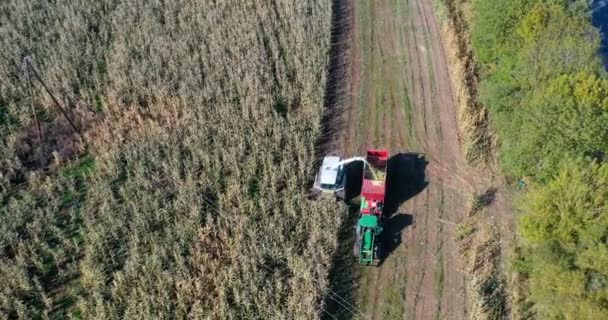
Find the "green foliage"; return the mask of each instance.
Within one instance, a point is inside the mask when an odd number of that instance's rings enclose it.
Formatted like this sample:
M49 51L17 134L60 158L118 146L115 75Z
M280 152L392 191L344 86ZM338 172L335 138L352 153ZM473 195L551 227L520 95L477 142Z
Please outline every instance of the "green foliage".
M528 193L523 202L524 215L521 220L520 229L526 245L529 249L526 267L522 267L519 260L520 268L529 272L531 297L539 303L536 307L542 318L561 319L603 319L608 318L608 166L579 160L564 165L555 179L545 185L537 187Z
M535 90L546 81L563 74L580 72L584 71L593 72L599 70L600 66L597 57L598 40L597 33L590 24L586 16L577 16L567 11L561 6L541 4L536 4L523 18L517 29L516 45L515 49L519 60L514 69L516 78L523 90L530 91Z
M487 65L497 62L504 54L508 49L508 45L521 18L528 10L534 0L486 1L488 0L473 0L473 4L475 11L475 23L472 32L472 43L476 50L476 54L482 63Z
M76 194L74 181L61 179L54 181L50 178L34 178L35 185L31 188L15 191L8 201L7 205L0 208L0 249L3 259L0 265L0 276L3 290L0 296L0 315L7 318L43 318L52 314L52 306L56 304L64 306L53 314L58 317L65 316L65 312L70 310L77 298L79 287L77 282L78 272L77 258L84 253L78 239L81 229L80 208L62 199L66 192Z
M535 312L543 319L599 319L608 317L608 274L606 269L608 228L607 216L608 165L602 164L608 151L608 80L602 77L604 73L598 56L599 40L597 31L591 26L586 0L516 0L498 1L474 0L473 5L472 43L483 68L479 97L489 109L500 140L500 157L505 173L517 179L525 175L536 187L529 191L523 202L524 212L519 228L525 241L512 264L515 270L527 280ZM526 300L523 308L529 312L530 306Z
M570 97L567 92L587 90L581 86L594 86L588 90L605 91L606 82L596 79L601 66L596 54L599 43L597 33L590 24L587 16L578 9L577 2L526 1L512 0L495 6L504 8L492 8L496 4L485 1L473 2L477 18L473 30L473 37L486 37L498 39L499 43L478 41L473 43L477 54L482 58L485 74L480 85L480 97L492 112L494 123L501 140L501 159L506 173L517 177L525 175L545 180L558 172L559 157L596 154L604 151L606 145L602 142L605 131L601 123L605 118L606 110L596 106L604 102L597 95L586 97ZM516 14L510 14L509 7L519 8ZM489 51L497 48L499 52L492 56Z
M521 176L533 176L543 180L549 179L556 173L563 159L580 156L586 156L593 157L600 156L603 150L608 150L608 84L608 80L599 78L595 75L586 73L559 76L549 82L543 89L535 91L528 100L527 108L513 113L516 123L516 128L512 128L514 136L505 138L503 159L506 166L514 174Z

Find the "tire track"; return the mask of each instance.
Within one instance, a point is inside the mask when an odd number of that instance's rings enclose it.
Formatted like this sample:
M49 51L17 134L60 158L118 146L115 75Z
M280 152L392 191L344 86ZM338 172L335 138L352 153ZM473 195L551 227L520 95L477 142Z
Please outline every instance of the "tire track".
M416 27L413 19L408 19L410 26L408 30L408 53L411 69L411 77L412 102L412 107L423 115L416 118L426 119L426 110L420 110L415 107L424 104L424 84L420 81L422 71L420 57L417 53L418 43L415 34ZM416 121L416 125L419 138L420 146L421 148L427 140L428 130L427 125L425 121ZM416 0L407 0L408 8L408 13L411 12L411 2Z
M458 158L462 158L460 150L460 146L458 142L457 115L449 74L448 64L444 52L445 49L439 36L430 37L432 59L431 60L436 81L438 101L437 106L437 112L441 126L442 134L442 142L446 155ZM424 19L427 34L431 34L440 35L439 27L430 2L423 0L416 0L421 8L420 12ZM463 159L459 159L453 163L463 162ZM447 141L443 138L447 136Z
M426 298L425 287L424 285L426 281L428 281L427 273L428 267L428 261L426 253L428 252L429 236L429 208L430 188L427 188L425 193L424 200L425 200L424 205L425 210L423 216L424 222L422 226L422 231L418 227L416 232L423 232L424 234L424 241L420 245L423 249L423 253L418 255L424 255L425 259L424 268L418 268L416 267L421 274L419 281L416 284L414 291L415 297L413 307L413 319L420 319L423 314L421 314L426 303ZM424 299L422 303L421 306L421 299ZM421 310L420 312L417 310Z
M382 43L378 40L377 44L379 53L378 60L384 62L389 61L389 63L383 63L381 71L376 82L379 84L376 88L375 93L379 96L381 103L380 109L381 115L380 120L375 122L378 124L382 123L385 134L379 134L375 136L378 138L383 137L384 141L378 141L376 145L388 148L392 148L392 122L387 120L389 115L393 115L393 103L391 100L389 105L387 105L387 91L391 93L391 85L392 83L391 74L388 69L390 69L390 60L394 52L389 48L385 50ZM386 261L375 271L376 284L376 288L380 288L374 296L373 306L371 312L371 319L383 319L384 306L383 301L383 289L391 286L394 271L390 262ZM382 24L381 28L384 34L389 34L390 30L386 29L389 27L385 20L380 22ZM380 7L376 6L373 8L384 11L379 15L386 16L386 7ZM381 129L376 126L376 130Z
M366 133L365 146L360 147L360 153L363 154L368 146L372 146L374 142L376 119L376 88L375 84L376 80L376 51L378 46L376 34L376 22L375 1L369 1L369 12L370 26L371 30L369 43L371 47L370 50L370 54L369 58L365 57L369 63L369 68L365 74L368 78L367 83L371 83L368 88L366 101L367 103L366 107L367 113L366 121L359 125L363 125L367 128Z
M442 236L444 229L444 223L439 222L438 225L438 229L439 241L437 249L436 254L438 261L438 279L436 279L437 283L437 293L436 293L438 301L436 314L439 319L444 317L443 311L445 311L447 306L446 305L444 299L446 272L443 247L446 239ZM441 182L439 182L440 188L440 196L439 219L443 220L445 217L444 204L445 206L445 194Z
M458 179L458 177L466 177L467 174L461 165L463 161L460 152L457 135L456 115L447 66L447 60L443 54L443 45L438 37L431 37L433 69L439 90L439 104L435 110L439 110L438 114L442 128L441 146L440 165L447 167L447 172L439 176L447 176L454 180L461 180L454 183L454 187L467 188L468 184L472 193L474 188L466 179ZM466 290L464 275L458 272L448 277L444 270L443 276L444 280L442 292L443 296L439 299L442 306L441 310L450 318L465 318L466 312L466 302L462 299L458 299L460 292ZM453 228L448 228L440 232L440 242L446 246L440 252L446 261L452 264L457 263L458 258L456 254L458 249L454 241L449 241L455 237ZM429 1L417 0L421 15L424 19L427 33L439 34L439 29ZM459 221L464 216L464 212L455 207L448 220ZM453 106L447 109L446 106Z
M415 106L419 111L418 121L424 124L425 132L423 147L426 153L437 154L437 140L435 116L433 108L432 79L429 73L429 46L424 46L426 38L425 26L420 14L420 9L416 0L409 1L409 19L411 27L410 33L410 59L418 63L415 67L417 71L414 86L420 93L421 98ZM434 288L436 262L433 255L437 241L436 226L427 222L435 219L438 212L436 205L436 186L432 182L427 188L424 215L425 222L423 231L416 228L416 232L424 232L425 239L424 246L425 250L414 258L419 262L407 270L409 275L424 269L424 277L420 279L419 287L408 289L414 291L410 293L417 297L412 311L414 319L420 319L432 314L436 311L438 303Z
M431 32L427 16L422 7L423 6L419 0L416 0L418 14L421 18L423 29L425 47L428 53L425 55L427 68L429 68L428 72L430 79L431 96L430 107L433 115L431 120L434 125L434 133L436 134L439 141L443 141L442 125L441 120L437 98L438 94L438 83L437 79L439 79L441 75L438 74L435 65L435 58L438 51L434 44L436 42L431 39L437 39L437 37L431 37Z
M408 89L410 85L409 82L411 77L406 76L400 77L401 72L393 71L398 80L398 86L396 89L396 95L403 97L399 101L393 98L395 105L397 108L396 117L393 119L398 123L395 127L406 126L409 130L397 130L399 144L404 148L408 145L408 141L406 139L406 135L409 140L409 147L413 147L414 141L413 128L411 110L411 97ZM397 52L402 55L400 58L400 64L403 68L405 75L411 75L409 63L410 57L407 53L407 44L404 29L406 25L399 25L402 15L406 15L405 10L402 10L401 1L396 1L395 8L395 18L393 22L394 29L398 30L398 37L394 42L398 47Z
M426 135L425 144L431 153L437 154L439 150L436 143L438 140L436 134L433 105L432 88L432 78L429 70L430 48L425 46L427 34L425 31L425 25L420 10L418 0L414 0L410 2L412 6L409 11L416 14L411 14L410 18L415 28L413 31L415 42L415 53L418 61L420 72L420 77L418 81L422 89L423 99L420 106L423 111L423 117L419 120L424 122Z

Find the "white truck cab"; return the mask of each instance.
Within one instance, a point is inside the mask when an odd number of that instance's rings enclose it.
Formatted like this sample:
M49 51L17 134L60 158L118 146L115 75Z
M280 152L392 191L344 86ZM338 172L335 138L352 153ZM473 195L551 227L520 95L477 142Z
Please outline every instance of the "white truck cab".
M337 194L344 190L346 183L346 171L344 166L349 163L356 161L367 161L362 157L355 157L346 159L342 159L338 156L325 156L323 160L322 164L317 174L313 188L324 193L332 193Z
M324 192L334 192L344 188L344 170L343 165L341 162L341 158L337 156L328 156L324 158L316 179L314 187Z

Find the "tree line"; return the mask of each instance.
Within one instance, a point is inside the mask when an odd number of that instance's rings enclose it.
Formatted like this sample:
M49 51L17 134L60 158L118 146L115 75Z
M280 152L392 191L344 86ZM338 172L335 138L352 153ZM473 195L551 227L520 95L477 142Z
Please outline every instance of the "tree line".
M500 139L499 158L505 174L521 186L526 185L524 195L517 201L521 214L517 227L520 240L513 263L514 269L524 281L527 295L516 308L520 317L525 318L536 316L540 319L608 319L608 164L605 159L608 148L608 81L599 56L600 34L591 24L589 3L581 0L509 0L501 1L473 0L471 38L475 53L481 67L480 98L491 112L493 125Z

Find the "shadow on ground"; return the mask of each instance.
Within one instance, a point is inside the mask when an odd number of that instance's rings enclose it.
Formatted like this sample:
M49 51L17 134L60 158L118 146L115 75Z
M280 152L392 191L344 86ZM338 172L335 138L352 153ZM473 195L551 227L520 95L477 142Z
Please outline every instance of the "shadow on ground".
M385 227L383 233L383 248L384 252L380 265L401 245L402 241L402 232L409 226L413 223L413 217L411 214L403 213L396 213L389 218L385 222Z
M340 229L338 236L338 247L333 260L333 264L329 274L330 287L324 296L325 310L321 315L321 319L329 320L338 319L358 319L355 315L357 284L359 280L359 276L356 271L356 264L357 260L353 257L353 247L355 239L355 231L354 227L358 218L358 208L354 206L344 207L347 212L347 217L344 221Z
M352 20L354 16L352 2L344 0L332 0L332 30L330 54L324 104L325 108L321 121L321 133L315 148L315 155L316 161L313 172L317 172L323 157L337 150L341 131L343 127L343 113L348 109L349 97L350 58L347 53L352 40ZM319 312L322 319L349 319L356 318L351 310L356 300L355 296L357 279L355 272L355 260L352 256L352 249L354 241L354 231L353 227L357 218L356 208L345 206L346 216L341 223L337 237L338 247L332 259L332 266L328 275L329 287L323 299L324 310ZM354 190L344 196L352 200ZM355 167L347 166L346 170L356 171ZM311 181L310 186L315 182Z
M390 158L388 162L387 175L387 184L384 213L386 219L384 224L383 241L383 259L381 263L393 253L401 244L402 232L413 223L413 216L410 214L397 212L400 206L406 201L412 198L422 191L428 184L426 177L426 166L428 163L423 154L413 153L398 153Z
M361 192L363 178L364 164L362 161L356 161L345 165L344 167L346 179L345 190L345 200L347 204L355 205L359 204L357 200Z
M422 191L427 186L428 182L426 179L426 166L428 163L423 154L413 153L398 153L390 158L388 162L386 187L387 191L385 201L384 216L390 218L404 202L410 199Z
M313 172L317 172L321 164L323 157L330 155L336 155L342 157L348 156L339 153L339 144L344 124L343 114L348 111L350 100L350 89L349 82L351 62L348 53L351 40L352 14L352 8L350 3L345 0L332 0L332 27L331 42L324 98L324 111L321 120L320 129L320 133L315 144L314 155L315 153L315 162L313 165ZM309 187L312 187L314 180L313 176L309 182Z

